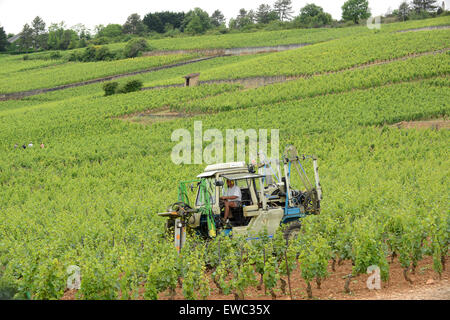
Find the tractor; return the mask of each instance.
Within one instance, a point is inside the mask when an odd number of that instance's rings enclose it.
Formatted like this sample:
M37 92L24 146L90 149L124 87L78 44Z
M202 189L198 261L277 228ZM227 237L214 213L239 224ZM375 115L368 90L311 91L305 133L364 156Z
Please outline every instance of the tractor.
M308 215L316 215L320 213L320 203L322 199L322 194L318 170L317 157L305 155L299 156L294 146L286 146L281 160L275 159L267 159L264 155L260 154L261 163L254 161L249 164L242 162L221 163L207 166L204 171L193 180L180 182L178 188L178 201L172 204L166 212L157 215L168 218L166 228L174 235L176 249L180 251L186 240L186 229L191 231L206 239L215 237L219 234L245 236L248 240L257 239L260 232L266 232L270 238L281 225L287 225L284 231L285 239L292 239L296 237L301 227L301 219ZM231 209L232 216L226 224L223 220L224 204L221 197L225 189L225 180L231 180L240 188L241 194L240 206ZM313 160L314 184L310 182L302 163L308 160ZM303 184L304 190L297 189L294 185L293 172L298 174L297 183ZM283 176L281 172L281 164L283 168ZM191 203L191 198L196 200Z

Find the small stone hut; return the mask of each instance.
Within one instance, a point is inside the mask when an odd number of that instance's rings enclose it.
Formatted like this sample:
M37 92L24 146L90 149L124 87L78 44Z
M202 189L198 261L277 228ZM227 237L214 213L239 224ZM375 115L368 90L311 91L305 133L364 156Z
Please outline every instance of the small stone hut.
M185 80L185 87L196 86L199 84L199 77L200 73L194 73L184 76Z

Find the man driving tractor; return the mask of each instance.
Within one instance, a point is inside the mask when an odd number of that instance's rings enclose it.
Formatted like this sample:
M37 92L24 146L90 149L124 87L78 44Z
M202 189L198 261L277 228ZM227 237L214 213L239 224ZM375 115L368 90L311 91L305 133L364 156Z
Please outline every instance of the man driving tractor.
M157 213L159 216L169 218L166 224L167 231L172 233L176 248L179 253L187 237L186 228L190 229L205 239L211 239L219 235L231 236L235 235L253 238L263 231L272 236L282 224L288 227L283 231L286 239L295 238L301 227L300 219L312 214L316 215L320 213L320 203L322 199L322 193L319 179L317 159L314 155L299 155L294 147L290 145L286 147L281 161L273 160L273 166L265 160L260 164L248 164L244 162L238 162L220 163L209 165L194 180L182 181L178 187L178 201L169 206L166 212ZM309 180L300 161L312 160L314 176L314 184ZM291 184L291 172L299 175L296 185ZM300 189L298 185L299 181L303 182L304 189ZM195 195L195 201L188 198ZM268 179L272 174L276 179ZM280 171L283 163L284 172Z
M227 180L229 179L226 180L227 184L227 189L228 190L224 191L224 196L220 197L220 198L224 203L225 211L224 216L224 220L227 224L228 223L228 219L232 217L230 208L236 208L240 206L240 203L242 198L242 194L240 189L235 183L233 180Z

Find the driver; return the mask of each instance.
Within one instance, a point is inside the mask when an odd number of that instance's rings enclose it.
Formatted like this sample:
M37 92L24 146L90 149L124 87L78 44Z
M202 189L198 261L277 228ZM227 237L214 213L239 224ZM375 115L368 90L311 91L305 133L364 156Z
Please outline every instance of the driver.
M231 212L230 208L235 208L240 206L240 204L242 196L240 188L237 186L233 180L226 180L228 189L224 192L224 196L220 197L220 199L224 201L225 208L224 219L228 224L228 218L232 218Z

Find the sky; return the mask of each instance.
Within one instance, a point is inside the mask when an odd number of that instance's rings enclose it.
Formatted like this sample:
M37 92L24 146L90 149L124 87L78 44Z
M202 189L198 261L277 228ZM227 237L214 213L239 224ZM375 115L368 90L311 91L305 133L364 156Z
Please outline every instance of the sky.
M94 29L94 25L114 23L123 24L131 13L139 13L142 19L148 12L167 11L188 11L198 6L210 14L217 9L221 10L227 20L238 15L239 9L244 8L248 10L255 9L262 3L273 4L276 0L228 0L224 1L204 0L157 0L52 0L0 0L0 26L3 26L7 33L19 33L25 23L31 23L35 16L40 16L49 27L50 23L64 21L68 27L81 23L90 29ZM300 9L308 3L314 3L321 6L336 19L341 19L341 7L345 0L292 0L294 14L298 15ZM403 0L369 0L369 5L373 16L384 14L390 9L396 9ZM446 8L450 8L450 0L446 0ZM437 1L440 5L443 0Z

